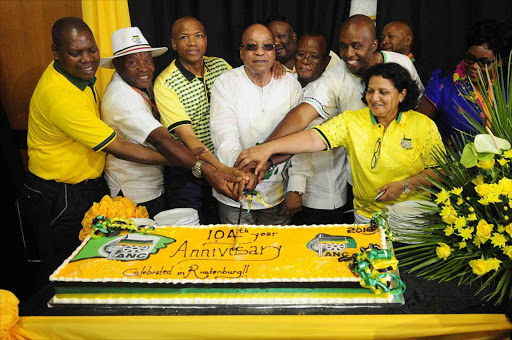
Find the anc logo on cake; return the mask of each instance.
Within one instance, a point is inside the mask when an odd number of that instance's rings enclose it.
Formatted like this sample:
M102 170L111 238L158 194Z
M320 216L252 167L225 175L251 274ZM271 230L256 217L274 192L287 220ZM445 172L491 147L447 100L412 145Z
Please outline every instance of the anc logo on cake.
M319 257L333 257L335 256L340 257L344 256L343 251L350 248L357 248L357 243L353 237L347 236L330 235L328 234L321 233L316 235L314 239L308 242L307 247L313 251L317 252Z
M154 235L130 233L125 235L114 237L104 237L96 239L92 238L71 262L89 258L106 258L112 260L130 261L139 260L146 260L151 254L156 253L161 249L165 248L169 244L175 242L174 239L158 235Z

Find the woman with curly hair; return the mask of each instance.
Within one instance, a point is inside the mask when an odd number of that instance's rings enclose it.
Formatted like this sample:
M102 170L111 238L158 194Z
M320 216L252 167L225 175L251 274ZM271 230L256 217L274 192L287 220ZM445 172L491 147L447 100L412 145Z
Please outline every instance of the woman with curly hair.
M462 110L471 115L480 122L484 121L488 115L479 108L486 106L476 83L480 81L479 71L482 75L485 83L483 88L488 87L486 70L493 79L496 66L499 55L503 59L507 58L510 51L510 29L505 25L501 24L494 20L487 20L475 24L469 29L466 40L467 49L462 59L456 68L454 74L443 77L440 69L433 72L430 81L423 94L418 110L435 120L445 141L450 143L452 138L461 139L461 131L470 134L473 130L467 120L462 114Z
M363 79L365 88L362 99L368 106L364 109L353 111L348 110L328 121L311 129L299 132L247 149L240 154L235 165L241 167L254 161L257 165L255 170L256 174L273 154L292 154L325 150L341 146L345 147L349 153L353 179L355 218L356 223L368 223L373 212L378 212L395 203L404 201L421 199L423 193L419 190L421 186L429 185L428 176L434 176L434 172L428 168L437 165L431 155L434 149L444 150L440 135L434 122L426 116L412 110L416 106L419 93L417 85L410 76L409 72L396 63L382 63L368 69Z

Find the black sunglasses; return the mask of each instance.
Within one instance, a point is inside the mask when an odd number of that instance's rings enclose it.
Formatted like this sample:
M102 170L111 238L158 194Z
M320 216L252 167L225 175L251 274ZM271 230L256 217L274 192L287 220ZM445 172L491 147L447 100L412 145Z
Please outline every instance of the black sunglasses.
M266 51L271 51L275 50L275 44L264 44L260 45L256 44L245 44L247 45L242 45L239 47L244 48L249 51L257 51L260 46Z
M469 53L465 53L464 57L464 61L468 64L471 65L477 62L480 67L485 69L491 66L492 64L495 60L491 60L487 58L482 58L478 59L473 55Z

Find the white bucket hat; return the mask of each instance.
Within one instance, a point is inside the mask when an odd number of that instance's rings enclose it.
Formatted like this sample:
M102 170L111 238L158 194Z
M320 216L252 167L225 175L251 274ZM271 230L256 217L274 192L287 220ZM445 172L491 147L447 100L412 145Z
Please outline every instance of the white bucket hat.
M112 57L107 57L100 59L99 66L106 68L113 69L115 68L112 61L115 58L135 53L144 52L151 52L153 57L158 57L164 53L169 49L166 47L152 48L141 32L138 27L130 27L124 28L118 30L113 33L111 38L112 42L112 47L114 52Z

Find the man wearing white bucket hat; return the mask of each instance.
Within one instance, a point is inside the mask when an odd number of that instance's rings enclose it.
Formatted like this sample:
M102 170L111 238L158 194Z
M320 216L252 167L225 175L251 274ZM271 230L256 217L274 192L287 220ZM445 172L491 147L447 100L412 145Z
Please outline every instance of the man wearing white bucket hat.
M228 181L237 181L235 174L241 177L244 174L235 170L218 170L206 163L198 163L197 157L185 146L172 138L159 121L159 113L154 101L152 82L154 67L153 58L161 55L167 51L166 47L152 48L138 27L129 27L117 30L112 35L113 56L100 59L100 66L117 69L106 89L102 103L102 119L121 136L128 141L156 149L161 153L174 165L194 171L200 170L208 182L218 191L226 195L232 195L226 185ZM161 165L140 164L120 159L108 154L105 169L105 176L112 196L123 195L129 198L134 202L146 206L151 217L168 208Z

